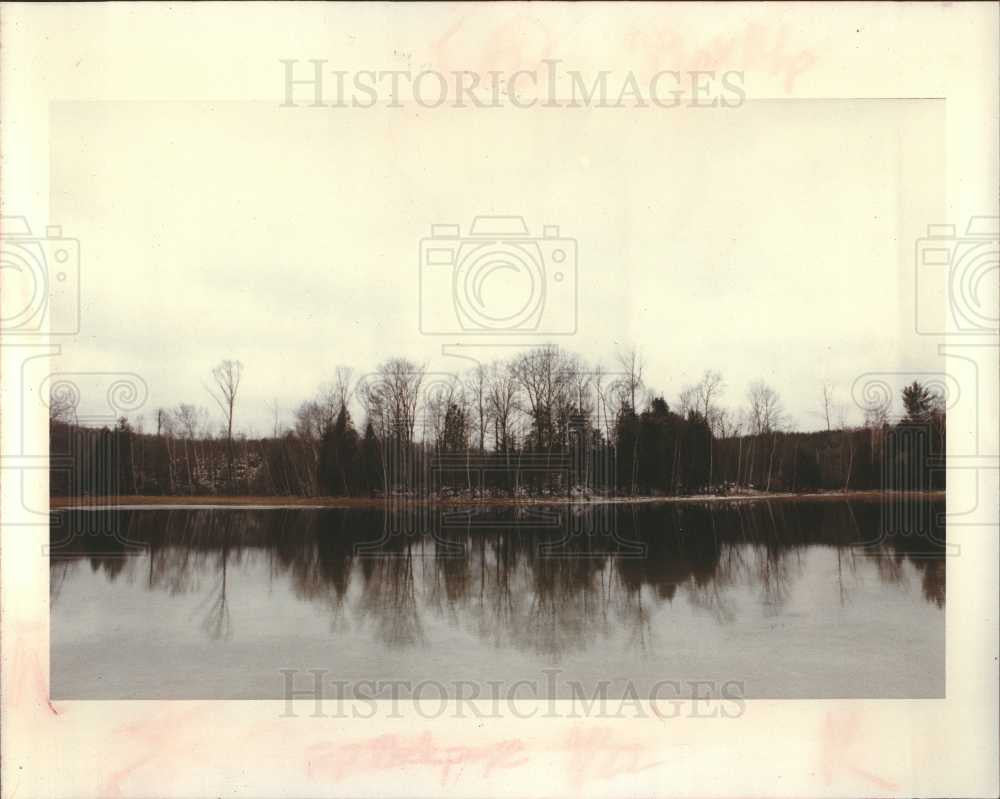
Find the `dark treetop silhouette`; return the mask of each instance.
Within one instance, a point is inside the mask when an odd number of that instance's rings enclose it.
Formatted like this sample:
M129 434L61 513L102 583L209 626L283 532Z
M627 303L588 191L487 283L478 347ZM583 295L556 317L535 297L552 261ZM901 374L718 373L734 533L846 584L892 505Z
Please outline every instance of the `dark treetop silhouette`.
M725 387L720 374L709 370L698 384L684 389L675 407L643 385L641 360L634 351L622 355L617 374L588 368L579 357L547 345L469 371L466 375L430 376L422 366L396 357L385 362L370 376L354 381L349 369L338 368L336 379L295 411L295 428L266 437L233 436L242 364L224 360L213 373L219 388L215 393L225 418L221 436L212 436L206 413L189 404L157 412L157 434L140 432L124 417L112 428L85 428L74 423L73 409L53 402L51 429L51 494L68 497L135 495L374 496L397 494L426 498L467 497L682 495L887 489L921 491L944 488L945 416L942 398L916 381L902 392L905 416L891 422L887 402L866 408L864 426L831 428L831 388L823 385L819 414L829 428L816 432L793 432L777 391L760 381L750 384L745 407L734 413L718 404ZM351 406L360 406L364 422L356 428Z

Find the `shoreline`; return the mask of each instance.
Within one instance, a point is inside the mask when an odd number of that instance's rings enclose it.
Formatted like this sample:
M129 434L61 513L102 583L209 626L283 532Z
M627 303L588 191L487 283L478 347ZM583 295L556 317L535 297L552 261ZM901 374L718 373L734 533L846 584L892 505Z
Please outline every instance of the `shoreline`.
M405 497L375 498L363 497L231 496L121 496L80 498L68 497L50 497L50 510L94 510L98 509L139 510L168 508L241 509L272 509L289 508L312 509L379 509L391 506L421 506L454 508L471 507L594 506L611 504L620 505L743 503L765 501L879 501L894 497L918 499L943 500L947 496L944 490L902 492L898 491L857 490L848 492L772 493L761 492L749 494L615 497L539 497L435 498L417 499Z

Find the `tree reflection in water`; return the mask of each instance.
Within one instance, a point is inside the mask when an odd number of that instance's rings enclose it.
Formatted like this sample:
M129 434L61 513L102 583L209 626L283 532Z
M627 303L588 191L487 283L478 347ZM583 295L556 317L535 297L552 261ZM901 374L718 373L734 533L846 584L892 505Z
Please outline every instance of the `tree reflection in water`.
M781 614L811 546L834 549L840 603L848 603L858 584L858 562L873 558L880 581L897 584L909 573L919 574L924 598L942 608L945 601L945 568L939 527L928 536L890 536L862 548L860 544L880 538L881 508L876 502L737 502L717 506L677 504L606 507L598 512L552 508L561 524L554 527L526 513L498 509L457 519L452 514L421 533L396 535L395 518L374 510L310 509L188 509L119 511L119 528L134 545L127 547L110 537L81 535L52 550L50 587L53 605L67 573L85 563L109 581L124 579L173 595L206 591L198 622L210 639L228 639L233 633L227 597L243 566L266 562L271 581L286 580L294 595L329 610L331 630L368 627L388 648L404 648L425 644L424 614L434 614L467 633L498 647L513 647L553 659L586 648L622 629L637 652L649 648L651 609L682 596L720 625L735 619L732 588L743 586L756 591L767 614ZM63 523L82 530L74 515L85 511L64 511ZM941 513L927 513L937 526Z

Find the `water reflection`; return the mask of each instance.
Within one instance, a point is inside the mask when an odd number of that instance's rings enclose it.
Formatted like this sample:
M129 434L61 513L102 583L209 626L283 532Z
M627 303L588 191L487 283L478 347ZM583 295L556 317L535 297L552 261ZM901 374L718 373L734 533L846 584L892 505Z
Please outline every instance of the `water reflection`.
M122 510L113 515L117 536L80 534L57 546L66 532L94 526L84 511L55 514L50 584L53 614L59 613L63 585L84 567L111 585L120 581L170 597L198 596L192 618L206 640L222 642L254 635L254 620L234 623L229 597L235 583L251 572L266 572L269 592L289 592L324 616L330 631L362 631L391 652L426 646L429 620L441 621L495 650L515 649L556 663L569 654L595 650L610 637L623 635L627 649L639 654L649 649L655 613L682 597L712 625L735 625L749 590L766 617L782 617L794 587L807 578L808 553L820 550L835 554L835 570L808 576L810 580L834 580L840 604L847 605L870 572L884 585L904 587L917 576L924 601L942 609L945 601L944 553L925 536L878 536L882 518L879 504L829 501L730 504L725 506L657 505L605 508L597 514L613 513L610 522L589 516L595 511L554 511L560 522L508 510L466 519L449 516L421 531L398 535L392 531L415 527L378 511L291 509L255 510L197 509ZM937 525L943 506L929 506L925 517ZM264 613L270 600L265 595L259 603ZM932 539L944 538L938 526Z

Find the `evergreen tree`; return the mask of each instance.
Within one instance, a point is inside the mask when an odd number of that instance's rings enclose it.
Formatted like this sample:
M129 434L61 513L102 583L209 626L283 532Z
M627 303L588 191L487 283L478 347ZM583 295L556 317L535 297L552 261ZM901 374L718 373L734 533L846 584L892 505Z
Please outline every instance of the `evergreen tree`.
M368 422L365 429L365 434L360 446L358 475L359 479L359 490L369 495L373 494L378 490L384 488L380 453L378 440L372 423Z
M616 424L615 433L616 444L615 448L617 465L617 480L619 490L626 494L636 493L639 474L639 453L640 427L639 420L633 408L626 403L620 411Z
M903 389L902 397L907 416L909 422L919 423L927 421L934 405L935 395L916 380L913 383Z
M462 452L467 448L468 440L468 422L467 415L462 407L454 402L449 402L445 414L443 426L438 442L438 447L441 452Z
M356 486L356 477L358 454L358 437L349 412L344 404L342 405L335 422L333 436L334 440L336 464L336 476L339 482L338 489L345 495L352 495Z
M671 413L665 400L661 397L656 397L651 401L649 409L641 415L639 429L639 463L638 474L639 490L643 493L665 493L671 490L671 468L673 461L674 433Z
M683 476L683 485L685 489L696 489L707 485L709 480L710 462L713 434L706 418L699 411L689 411L684 431L686 460Z
M343 404L332 425L327 425L321 439L317 481L321 491L330 496L351 496L356 486L356 478L358 455L358 440L349 412Z
M338 478L338 472L333 425L328 425L324 428L319 445L319 458L317 466L317 485L320 492L324 495L331 496L337 494Z

